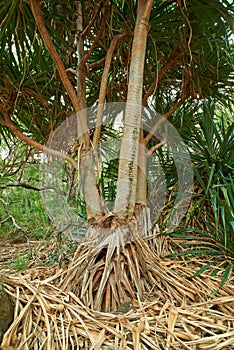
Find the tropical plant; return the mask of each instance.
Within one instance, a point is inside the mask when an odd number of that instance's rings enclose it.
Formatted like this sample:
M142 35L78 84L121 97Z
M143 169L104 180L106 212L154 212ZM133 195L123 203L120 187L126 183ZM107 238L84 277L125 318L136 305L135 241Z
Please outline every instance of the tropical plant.
M203 221L204 206L206 206L206 221L205 226L215 232L214 236L224 247L228 247L233 251L233 187L234 165L234 157L233 153L234 145L234 124L228 121L228 114L219 116L214 104L209 104L204 103L202 108L197 113L197 120L193 123L190 117L184 124L182 134L189 148L191 156L194 166L194 170L198 192L194 200L193 212L189 213L193 216L196 211L196 221Z
M194 174L194 192L190 207L184 220L180 227L170 234L180 246L179 251L170 255L173 257L193 258L204 254L209 262L202 265L193 276L196 277L200 274L213 267L212 277L223 270L223 277L221 283L221 287L228 279L232 271L234 253L233 200L234 189L233 185L234 167L233 148L234 150L234 125L230 117L232 112L224 108L210 100L204 102L191 112L187 111L183 114L183 125L179 124L175 117L174 121L187 144L193 164ZM176 190L176 185L173 186L170 200L166 203L163 214L160 219L162 223L168 219L168 211L167 207L172 207L174 198L173 194ZM170 177L174 180L174 185L177 182L176 173L171 168ZM196 119L193 118L195 113Z
M82 266L74 287L85 303L99 309L110 310L136 295L141 295L145 289L149 290L156 282L142 260L141 249L147 249L144 244L133 245L133 237L151 231L146 192L147 183L145 176L148 157L159 147L160 140L152 135L159 125L149 114L152 129L146 133L143 123L146 114L142 113L142 106L150 105L167 119L182 105L196 105L197 101L211 98L225 102L233 93L233 53L228 39L230 34L233 18L233 8L231 3L223 0L210 2L173 0L164 2L151 0L125 1L52 2L32 0L26 1L20 0L0 1L0 19L1 23L0 42L1 65L0 82L0 123L4 132L9 128L18 138L39 150L53 156L63 159L79 171L82 184L88 227L88 236L96 247L90 255L89 268ZM99 144L104 134L102 128L104 106L105 102L126 102L123 131L121 140L114 208L110 213L103 200L103 195L99 189L95 162ZM57 149L51 138L46 147L42 144L62 120L66 120L72 113L76 113L76 120L80 135L71 145L76 152L64 153L60 141ZM92 134L88 127L89 121L85 109L98 102L95 123ZM109 167L108 161L103 170ZM123 248L128 243L128 249Z

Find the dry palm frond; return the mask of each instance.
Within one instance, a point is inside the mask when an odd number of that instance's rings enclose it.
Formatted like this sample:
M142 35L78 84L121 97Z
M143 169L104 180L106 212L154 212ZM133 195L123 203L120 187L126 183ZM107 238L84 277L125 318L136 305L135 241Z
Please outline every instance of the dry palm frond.
M95 250L91 247L80 245L66 269L61 269L58 265L29 269L24 274L7 278L2 277L6 291L15 304L15 316L14 321L4 336L1 349L44 349L48 350L67 349L103 349L142 349L234 349L234 277L230 276L226 284L220 289L221 276L211 277L208 270L191 280L195 265L205 263L200 257L188 262L159 258L143 239L137 239L117 253L116 249L108 250ZM119 303L126 304L127 308L121 308Z

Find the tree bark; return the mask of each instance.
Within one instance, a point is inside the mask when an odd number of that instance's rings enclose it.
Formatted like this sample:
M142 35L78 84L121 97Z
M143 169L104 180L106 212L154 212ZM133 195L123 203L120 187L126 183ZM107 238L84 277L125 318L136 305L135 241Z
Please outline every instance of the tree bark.
M83 191L86 207L87 220L91 220L94 217L98 219L102 217L105 213L104 206L100 193L97 186L94 167L94 162L93 151L91 147L88 130L87 119L86 87L86 61L82 58L84 58L84 50L83 39L81 35L83 28L83 22L82 7L80 2L76 2L77 10L76 22L77 26L77 53L78 57L77 78L77 95L78 99L81 109L77 114L77 120L78 132L81 136L80 141L84 146L81 153L81 159L80 170L83 187ZM78 131L81 130L81 133Z
M130 69L129 82L125 115L125 124L121 146L116 199L114 211L123 220L128 221L132 218L134 211L136 200L136 195L138 168L139 146L139 142L142 108L142 99L143 81L144 65L146 48L147 36L149 29L149 20L151 9L153 4L153 0L139 0L138 7L137 21L134 32L134 36L132 48L131 63Z
M122 37L126 36L126 33L120 33L122 34L117 34L112 40L111 44L106 56L104 69L103 72L100 87L99 97L98 101L97 116L96 125L93 140L93 145L95 150L96 150L99 142L100 141L103 112L106 95L108 80L109 71L111 66L112 58L118 42Z
M143 143L144 136L143 135L143 131L141 127L140 136L139 150L138 165L137 183L136 196L136 202L137 204L141 204L145 206L147 205L147 178L146 174L147 158L146 149Z

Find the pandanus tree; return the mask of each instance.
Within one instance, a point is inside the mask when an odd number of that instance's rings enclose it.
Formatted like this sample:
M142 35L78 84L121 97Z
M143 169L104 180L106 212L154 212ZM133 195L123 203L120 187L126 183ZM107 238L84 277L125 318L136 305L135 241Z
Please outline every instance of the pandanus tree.
M152 129L148 132L144 129L142 107L150 105L166 119L181 107L193 109L194 104L209 97L225 102L232 93L233 78L231 45L229 39L232 23L233 7L229 1L165 1L142 0L136 1L67 1L59 1L15 0L1 2L1 27L0 120L2 135L6 138L9 130L20 139L42 152L65 161L79 172L82 180L89 238L95 243L93 247L80 246L76 254L80 256L80 266L73 269L61 285L65 288L71 288L89 305L96 308L108 310L151 289L157 283L158 277L154 275L152 264L153 253L146 241L133 238L151 230L150 218L147 202L146 160L163 142L153 135L162 122L151 119ZM112 212L108 210L98 185L95 161L100 140L105 133L102 123L105 104L112 102L124 102L124 124L121 141L115 202ZM79 163L71 152L64 153L53 145L53 132L62 121L67 121L74 112L79 133L72 147L79 150ZM96 118L91 131L88 108L97 103ZM119 244L109 244L108 235L112 236ZM99 243L105 241L105 246Z

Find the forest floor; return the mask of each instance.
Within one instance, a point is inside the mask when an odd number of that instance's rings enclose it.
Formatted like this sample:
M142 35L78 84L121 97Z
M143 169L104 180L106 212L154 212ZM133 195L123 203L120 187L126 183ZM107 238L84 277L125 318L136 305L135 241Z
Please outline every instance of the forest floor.
M189 260L161 258L158 266L161 272L158 284L152 292L140 300L127 310L110 313L100 312L87 307L80 300L70 289L63 290L58 286L63 277L73 271L74 266L79 265L79 257L72 257L76 244L60 244L54 239L47 241L30 241L23 237L18 237L17 240L2 240L0 248L0 273L7 277L2 277L7 292L15 305L15 319L5 335L1 346L2 350L17 349L57 349L66 350L70 349L105 350L109 349L130 350L148 350L192 349L229 350L234 349L234 277L232 272L225 284L221 287L222 277L221 272L212 277L212 269L207 269L194 279L190 278L201 266L205 266L211 262L211 258L197 257ZM183 297L180 302L165 297L165 291L160 283L163 275L172 289L175 284L180 286Z

